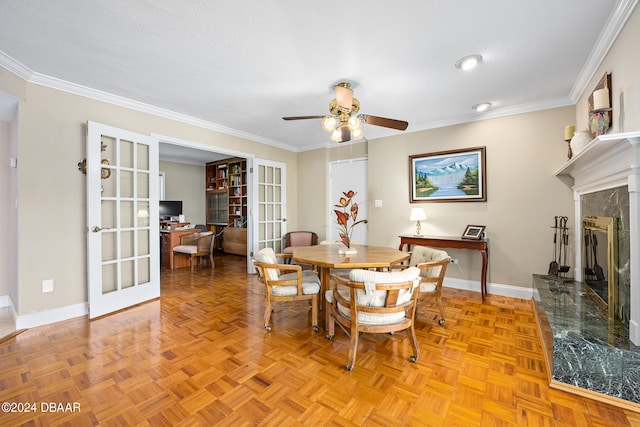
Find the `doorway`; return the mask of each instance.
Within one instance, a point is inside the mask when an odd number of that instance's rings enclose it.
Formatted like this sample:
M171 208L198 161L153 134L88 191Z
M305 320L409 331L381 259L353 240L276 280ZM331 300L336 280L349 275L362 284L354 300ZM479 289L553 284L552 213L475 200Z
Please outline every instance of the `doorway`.
M164 178L165 182L165 199L180 200L186 199L184 208L188 213L187 200L202 200L201 209L191 210L191 215L186 214L186 221L194 225L199 224L206 224L206 174L204 170L207 163L233 158L241 158L246 159L248 171L253 165L253 155L248 153L240 152L164 136L153 135L159 140L159 162L170 162L180 165L175 170L180 171L188 170L190 165L203 170L202 174L190 174L191 183L196 181L200 186L199 190L191 190L185 191L183 187L172 186L171 179L176 174L167 173ZM247 224L247 241L251 242L252 228L250 220ZM253 273L250 263L247 261L247 271ZM249 191L248 198L252 197L251 191Z
M343 194L343 192L354 191L356 194L352 200L358 204L358 219L364 219L368 218L368 197L367 172L368 162L366 158L358 158L344 161L339 161L330 163L330 193L328 198L331 206L338 204L340 198ZM361 224L353 230L352 241L359 244L368 244L368 224ZM336 219L332 208L329 214L329 230L327 234L329 240L340 241L339 230L336 224Z

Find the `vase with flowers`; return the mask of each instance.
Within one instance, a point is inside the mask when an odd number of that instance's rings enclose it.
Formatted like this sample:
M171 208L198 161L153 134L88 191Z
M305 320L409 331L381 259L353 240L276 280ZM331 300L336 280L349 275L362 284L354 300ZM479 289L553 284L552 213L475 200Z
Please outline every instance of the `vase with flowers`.
M339 227L339 235L345 247L339 250L339 254L353 254L358 253L356 249L352 247L351 239L355 226L362 223L367 223L366 219L358 220L358 204L353 199L357 193L350 189L348 192L343 192L344 197L340 197L339 204L334 205L337 209L334 210L337 217L337 223ZM348 221L354 221L350 224Z

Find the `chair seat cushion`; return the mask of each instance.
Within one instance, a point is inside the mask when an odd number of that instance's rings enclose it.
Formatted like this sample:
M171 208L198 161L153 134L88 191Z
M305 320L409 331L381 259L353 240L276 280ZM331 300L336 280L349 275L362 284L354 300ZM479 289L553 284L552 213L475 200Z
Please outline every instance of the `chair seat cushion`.
M198 252L198 249L196 245L178 245L173 248L173 251L185 254L194 254Z
M307 270L302 272L302 290L304 295L310 295L319 293L320 289L320 280L315 272ZM297 285L288 285L286 286L272 286L272 294L279 296L292 296L297 294ZM279 276L278 280L297 280L297 273L292 273L283 274Z
M421 283L420 285L419 292L422 293L434 293L436 290L436 284L434 283Z

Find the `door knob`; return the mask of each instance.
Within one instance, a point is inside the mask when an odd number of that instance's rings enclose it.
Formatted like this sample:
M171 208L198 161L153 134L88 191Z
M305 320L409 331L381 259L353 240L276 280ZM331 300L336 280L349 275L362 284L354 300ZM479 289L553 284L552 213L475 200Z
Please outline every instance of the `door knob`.
M98 226L93 226L91 229L92 232L96 233L102 230L107 230L110 228L102 228Z

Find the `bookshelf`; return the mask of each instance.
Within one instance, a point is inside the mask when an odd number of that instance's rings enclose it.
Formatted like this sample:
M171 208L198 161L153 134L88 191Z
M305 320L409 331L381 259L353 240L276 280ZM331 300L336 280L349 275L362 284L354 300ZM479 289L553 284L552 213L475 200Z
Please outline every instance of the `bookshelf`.
M237 239L246 241L246 226L248 208L246 158L233 158L206 164L206 203L207 209L206 216L208 228L217 233L226 227L237 229L222 234L223 239L217 239L216 248L231 253L246 255L246 245L238 244ZM226 239L224 234L228 235Z

